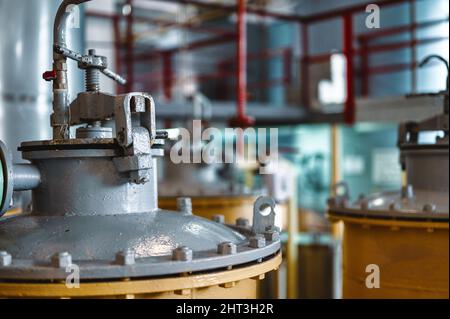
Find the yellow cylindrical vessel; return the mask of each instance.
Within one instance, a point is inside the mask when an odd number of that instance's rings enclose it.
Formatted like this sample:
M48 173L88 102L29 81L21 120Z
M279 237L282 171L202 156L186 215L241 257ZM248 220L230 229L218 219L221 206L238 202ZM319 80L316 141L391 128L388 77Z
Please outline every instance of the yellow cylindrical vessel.
M234 196L205 196L191 197L193 210L196 215L207 219L211 219L216 215L223 215L225 219L225 224L234 224L238 218L243 218L250 221L253 217L253 205L258 196L248 195L236 195ZM286 229L287 223L288 204L277 204L275 209L276 213L276 225L283 230ZM177 198L173 197L159 197L159 207L168 210L177 210Z
M253 214L253 205L257 197L255 196L208 196L202 197L191 197L193 210L197 216L203 217L208 219L212 219L214 215L223 215L225 218L225 223L230 224L234 224L238 218L245 218L251 221ZM177 199L174 197L159 197L159 207L163 209L173 210L177 210Z
M334 221L340 221L344 222L343 245L343 298L448 298L449 268L449 243L448 222L416 221L403 221L391 219L379 219L364 217L360 218L335 215L331 211L330 216ZM369 288L366 282L372 273L369 265L375 265L379 267L379 288Z
M5 217L10 217L18 215L22 213L22 209L20 208L15 208L10 210L5 213Z
M229 270L218 272L196 274L158 279L143 279L139 280L125 279L117 281L93 282L81 282L79 288L68 288L65 283L28 283L24 282L18 283L8 282L0 283L0 298L103 298L114 299L118 298L129 299L137 298L142 299L208 299L221 298L254 299L259 297L258 291L261 280L264 280L266 274L271 272L278 268L281 262L281 255L277 254L264 262L246 267L239 267Z

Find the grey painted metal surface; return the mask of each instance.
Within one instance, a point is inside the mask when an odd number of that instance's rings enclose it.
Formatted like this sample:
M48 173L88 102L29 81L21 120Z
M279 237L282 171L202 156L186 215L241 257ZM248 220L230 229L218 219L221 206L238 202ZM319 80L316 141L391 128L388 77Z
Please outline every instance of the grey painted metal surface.
M67 278L66 267L75 264L79 266L81 279L105 279L129 277L148 277L227 268L236 265L259 262L280 252L279 235L273 224L274 201L260 198L254 209L253 232L247 227L233 227L200 218L192 214L189 199L180 200L180 212L159 211L157 204L157 175L155 162L164 144L162 134L156 132L154 103L150 94L136 93L114 96L95 91L82 93L68 106L66 101L59 101L61 88L66 95L67 84L65 70L58 70L58 80L54 82L54 113L51 117L55 135L53 140L25 142L20 147L24 158L30 160L33 166L12 166L10 152L0 143L1 166L7 168L0 181L9 195L17 178L19 189L33 189L33 204L31 213L0 220L0 279L17 280L53 280ZM102 123L114 117L115 136L104 138L103 134L72 139L68 133L71 125L84 125L102 131ZM64 44L66 33L57 20L55 26L55 42ZM264 235L265 245L250 245L249 238ZM56 46L55 64L65 63L65 57ZM85 0L64 1L58 12L62 15L68 4L85 2ZM272 214L264 215L259 208L259 202L271 208ZM69 121L66 111L71 115Z

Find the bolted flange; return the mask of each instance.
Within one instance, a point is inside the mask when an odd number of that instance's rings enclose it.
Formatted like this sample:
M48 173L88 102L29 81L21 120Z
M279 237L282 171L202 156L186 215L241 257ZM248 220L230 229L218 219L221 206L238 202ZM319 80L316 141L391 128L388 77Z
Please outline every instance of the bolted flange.
M193 258L193 250L185 246L181 246L183 247L179 247L173 250L172 255L172 259L175 261L191 261Z
M237 252L237 248L236 244L229 242L223 242L225 243L220 243L217 248L217 252L222 255L229 255L236 254Z

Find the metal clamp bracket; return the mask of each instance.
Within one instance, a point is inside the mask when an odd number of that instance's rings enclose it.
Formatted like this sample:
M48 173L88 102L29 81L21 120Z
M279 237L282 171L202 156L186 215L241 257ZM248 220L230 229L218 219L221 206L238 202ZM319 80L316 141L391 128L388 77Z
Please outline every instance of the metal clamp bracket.
M276 203L274 199L270 197L264 196L260 196L262 197L258 197L254 204L253 213L253 221L252 232L255 234L263 234L270 229L274 228L275 222L275 211Z

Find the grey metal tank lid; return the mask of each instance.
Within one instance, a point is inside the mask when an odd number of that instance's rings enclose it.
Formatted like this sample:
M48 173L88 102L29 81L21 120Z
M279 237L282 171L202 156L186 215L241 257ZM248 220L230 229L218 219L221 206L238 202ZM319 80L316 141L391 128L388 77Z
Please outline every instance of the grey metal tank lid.
M386 192L374 194L367 196L362 196L356 201L350 204L348 193L329 199L328 203L330 214L353 217L365 217L378 219L419 220L426 221L428 220L440 222L449 222L449 207L448 194L432 192L420 191L414 192L411 188L407 187L400 191Z
M277 232L271 231L267 234L261 233L264 244L252 245L251 241L255 234L248 228L231 227L188 214L160 210L147 213L104 216L39 216L25 215L3 219L0 223L0 252L8 257L12 261L0 265L0 278L11 280L15 279L46 280L65 279L67 275L65 267L69 264L76 264L80 269L81 279L91 279L158 276L189 272L226 268L231 266L259 261L278 252L280 248L280 240Z

